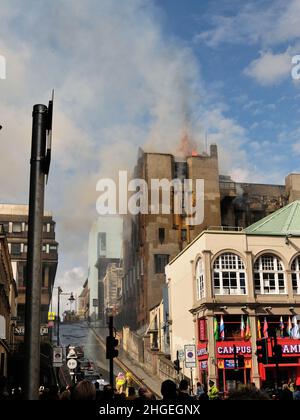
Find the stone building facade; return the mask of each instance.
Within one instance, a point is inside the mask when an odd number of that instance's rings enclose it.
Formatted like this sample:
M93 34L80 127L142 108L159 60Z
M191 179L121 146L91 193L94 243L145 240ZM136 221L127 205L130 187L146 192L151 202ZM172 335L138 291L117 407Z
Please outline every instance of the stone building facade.
M13 275L7 240L2 224L0 226L0 377L7 376L8 357L13 349L14 337L14 319L16 319L16 308L17 290Z
M16 205L2 204L0 207L0 222L3 226L7 237L9 251L12 265L13 275L17 283L18 295L18 322L24 325L25 315L26 279L27 245L28 227L28 205ZM50 212L45 212L43 222L43 242L42 265L42 274L41 307L41 322L46 324L48 319L48 311L55 279L58 261L58 244L55 238L55 222Z
M287 177L285 185L278 185L243 183L234 182L230 177L219 174L217 145L211 145L209 154L194 154L183 159L178 159L171 154L147 153L140 150L137 163L133 177L144 179L149 186L152 179L192 179L193 187L197 179L204 179L204 218L202 223L194 226L186 225L186 214L179 215L174 213L174 205L170 214L142 214L124 217L123 233L124 269L121 324L145 331L149 322L149 311L161 302L165 283L164 267L205 229L239 230L253 223L288 203L300 197L300 174L292 174Z

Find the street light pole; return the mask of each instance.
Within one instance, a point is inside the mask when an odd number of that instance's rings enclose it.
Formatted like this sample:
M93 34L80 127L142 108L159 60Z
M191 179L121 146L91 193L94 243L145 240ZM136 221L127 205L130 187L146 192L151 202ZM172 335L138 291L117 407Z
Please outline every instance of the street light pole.
M62 292L62 290L59 286L58 288L58 295L57 312L57 346L61 345L60 344L60 295Z
M25 332L25 399L30 400L38 400L38 394L40 375L40 325L41 283L42 265L41 261L42 253L42 229L44 210L44 195L46 175L48 175L50 160L50 154L47 149L47 131L50 132L52 123L52 107L49 102L49 109L43 104L34 105L32 117L33 121L32 126L31 166L30 177L29 206L28 231L27 277L26 286Z

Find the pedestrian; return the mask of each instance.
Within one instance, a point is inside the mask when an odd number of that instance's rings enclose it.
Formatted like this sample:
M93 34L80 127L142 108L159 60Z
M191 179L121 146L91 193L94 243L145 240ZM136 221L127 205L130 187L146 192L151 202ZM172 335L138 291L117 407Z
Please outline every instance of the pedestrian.
M293 393L289 388L288 384L286 383L284 384L283 384L281 392L279 394L279 400L293 400Z
M73 400L95 400L96 398L96 389L94 385L90 382L86 380L83 380L77 384L73 392L72 397Z
M133 380L132 373L128 371L125 376L126 380L126 387L127 389L133 386Z
M178 395L178 399L183 400L186 402L190 401L194 400L193 399L190 394L189 389L189 383L187 380L183 379L180 381Z
M255 387L242 385L237 389L230 391L228 395L227 400L270 400L270 398L265 392L261 391Z
M289 389L293 394L295 391L295 383L291 380L289 380L288 385Z
M58 399L63 400L71 400L71 394L69 390L66 389L60 393L60 398Z
M128 390L128 395L126 399L130 401L136 400L136 392L134 387L129 387Z
M163 400L165 401L170 400L176 400L177 398L177 391L175 382L171 380L164 380L166 381L162 382L161 389L161 395L163 396Z
M296 389L294 393L293 394L293 399L296 400L300 400L300 386L298 386L300 385L296 386Z
M205 393L204 392L204 388L203 385L199 382L197 382L196 393L196 397L199 398L201 394Z
M117 392L121 394L122 393L125 391L126 383L126 379L124 373L120 372L119 372L116 379L116 388Z
M219 398L219 391L214 381L210 380L209 381L209 389L208 394L209 400L218 400Z

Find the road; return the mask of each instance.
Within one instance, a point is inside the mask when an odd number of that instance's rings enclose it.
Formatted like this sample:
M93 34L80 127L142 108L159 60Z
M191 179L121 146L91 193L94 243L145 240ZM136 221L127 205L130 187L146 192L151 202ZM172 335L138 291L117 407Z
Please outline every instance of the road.
M62 346L67 347L68 345L81 346L84 351L84 357L94 362L97 369L97 372L102 374L104 379L109 383L109 362L106 358L105 350L93 330L88 326L87 322L83 321L82 322L72 323L62 323L60 326L60 341ZM124 373L126 372L114 363L114 375L116 376L120 371ZM105 338L108 333L108 328L103 328L103 332L102 337Z

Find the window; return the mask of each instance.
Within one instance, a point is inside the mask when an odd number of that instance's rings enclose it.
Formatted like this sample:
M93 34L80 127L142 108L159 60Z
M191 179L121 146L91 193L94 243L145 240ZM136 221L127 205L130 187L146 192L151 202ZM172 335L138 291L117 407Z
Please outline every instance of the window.
M244 264L242 260L238 255L231 253L227 253L219 256L215 262L213 268L214 292L217 295L242 295L246 294L246 274Z
M100 232L102 233L98 233L98 256L106 256L106 233Z
M169 260L169 255L163 254L156 254L155 256L154 254L155 262L155 272L156 274L160 273L164 273L165 266L168 264Z
M205 295L205 284L204 269L203 262L200 258L200 260L198 260L196 267L196 282L197 296L197 300L198 300L202 299Z
M20 223L13 223L13 229L12 227L13 233L21 233L22 231L22 224Z
M300 256L297 256L293 261L291 267L292 282L293 292L295 294L300 294Z
M16 255L21 254L21 244L19 243L12 243L11 246L11 253L12 255Z
M161 245L165 240L165 229L163 228L159 228L158 230L159 236L159 241Z
M49 252L52 253L56 253L57 251L57 246L55 245L49 245Z
M258 294L285 294L285 283L284 268L282 263L278 257L271 254L263 255L257 259L254 265L254 272L255 292Z
M9 223L7 222L3 222L5 223L2 223L4 233L9 233Z
M181 241L187 241L187 229L181 229Z

